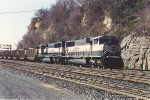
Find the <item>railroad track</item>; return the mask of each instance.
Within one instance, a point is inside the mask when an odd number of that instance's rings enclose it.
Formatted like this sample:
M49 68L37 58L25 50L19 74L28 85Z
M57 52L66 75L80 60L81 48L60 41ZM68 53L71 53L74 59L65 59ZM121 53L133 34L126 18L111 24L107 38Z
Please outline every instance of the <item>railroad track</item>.
M71 82L88 86L102 90L107 91L118 94L124 95L128 97L132 97L136 99L142 99L146 100L150 99L150 89L149 72L144 72L132 70L118 71L120 70L110 70L110 71L102 69L88 68L80 68L78 67L57 65L45 64L29 62L9 60L0 60L0 64L4 66L12 67L16 69L21 70L28 72L33 72L31 73L39 74L50 77ZM128 83L123 83L126 82Z

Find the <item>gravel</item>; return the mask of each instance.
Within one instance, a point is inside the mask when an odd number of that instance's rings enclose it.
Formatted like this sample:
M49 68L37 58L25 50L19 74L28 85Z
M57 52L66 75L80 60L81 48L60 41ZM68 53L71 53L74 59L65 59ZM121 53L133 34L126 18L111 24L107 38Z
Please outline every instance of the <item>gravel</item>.
M36 74L31 72L27 72L11 68L9 68L11 72L17 74L27 76L38 79L43 82L51 84L56 86L60 88L64 88L75 93L79 94L83 96L90 97L90 99L101 100L117 100L115 99L122 100L127 100L133 99L133 98L118 94L109 92L107 91L102 90L88 86L67 81L50 77L41 75L42 74ZM132 88L136 88L143 89L147 90L150 86L149 84L136 82L123 80L115 79L110 78L101 76L97 76L85 74L76 73L60 71L52 69L46 68L48 69L40 68L36 69L34 66L30 66L31 69L39 70L40 72L49 73L62 73L60 74L65 75L72 76L70 75L77 77L84 78L97 80L108 83L112 83L118 85L128 86Z
M27 72L11 68L9 68L11 72L15 74L22 75L38 79L43 82L46 83L48 83L54 85L59 88L64 89L64 88L68 90L83 96L88 97L91 99L98 100L117 100L115 99L122 100L126 100L128 98L132 99L130 98L132 97L127 97L127 96L114 93L113 93L106 91L95 88L88 86L80 84L76 84L76 83L63 80L50 77L41 75L42 74L35 74L32 72ZM77 76L79 75L81 77L99 78L99 77L87 75L82 74L72 73L73 76L73 74ZM71 74L70 72L63 72L63 71L60 73ZM55 70L51 70L51 72L55 72Z
M12 68L6 67L4 67L0 66L0 100L91 100L90 98L77 94L74 93L64 88L59 88L55 85L47 83L45 83L41 81L38 80L46 80L46 77L42 77L38 75L31 73L29 73L22 71L17 70Z

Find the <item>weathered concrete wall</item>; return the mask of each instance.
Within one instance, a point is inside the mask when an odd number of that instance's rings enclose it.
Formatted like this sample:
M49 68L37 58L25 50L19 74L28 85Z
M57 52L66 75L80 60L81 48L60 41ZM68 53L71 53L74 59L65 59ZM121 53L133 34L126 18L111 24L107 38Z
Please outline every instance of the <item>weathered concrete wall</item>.
M122 55L124 62L125 68L137 69L141 69L141 67L144 67L142 66L146 67L146 69L150 70L150 37L144 36L140 37L136 37L135 34L132 34L124 38L121 44L122 51Z

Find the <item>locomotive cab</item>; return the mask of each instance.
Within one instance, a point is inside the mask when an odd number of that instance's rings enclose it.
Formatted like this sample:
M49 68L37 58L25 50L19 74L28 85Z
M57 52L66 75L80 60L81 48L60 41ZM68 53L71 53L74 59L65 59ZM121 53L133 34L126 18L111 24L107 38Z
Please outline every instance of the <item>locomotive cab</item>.
M121 55L121 50L118 39L114 37L110 36L105 36L101 38L99 38L99 45L101 45L103 49L102 53L101 57L102 55L102 59L103 65L110 68L110 67L113 68L123 68L123 61Z
M91 50L92 51L91 54L92 54L91 56L92 58L89 63L95 66L103 67L108 68L115 68L119 69L117 68L121 69L123 67L123 63L121 55L121 50L118 39L116 37L110 36L98 36L100 37L96 37L92 39Z

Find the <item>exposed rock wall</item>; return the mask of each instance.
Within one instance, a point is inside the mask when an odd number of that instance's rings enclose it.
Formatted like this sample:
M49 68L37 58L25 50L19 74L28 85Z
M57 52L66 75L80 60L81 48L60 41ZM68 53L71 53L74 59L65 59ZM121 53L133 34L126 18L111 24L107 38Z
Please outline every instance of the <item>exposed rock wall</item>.
M134 69L139 69L150 70L150 37L145 36L139 37L134 35L136 34L132 34L128 36L123 39L121 45L122 51L122 55L124 62L124 64L125 68Z
M41 22L41 18L33 18L30 25L28 27L28 31L30 32L40 28Z

